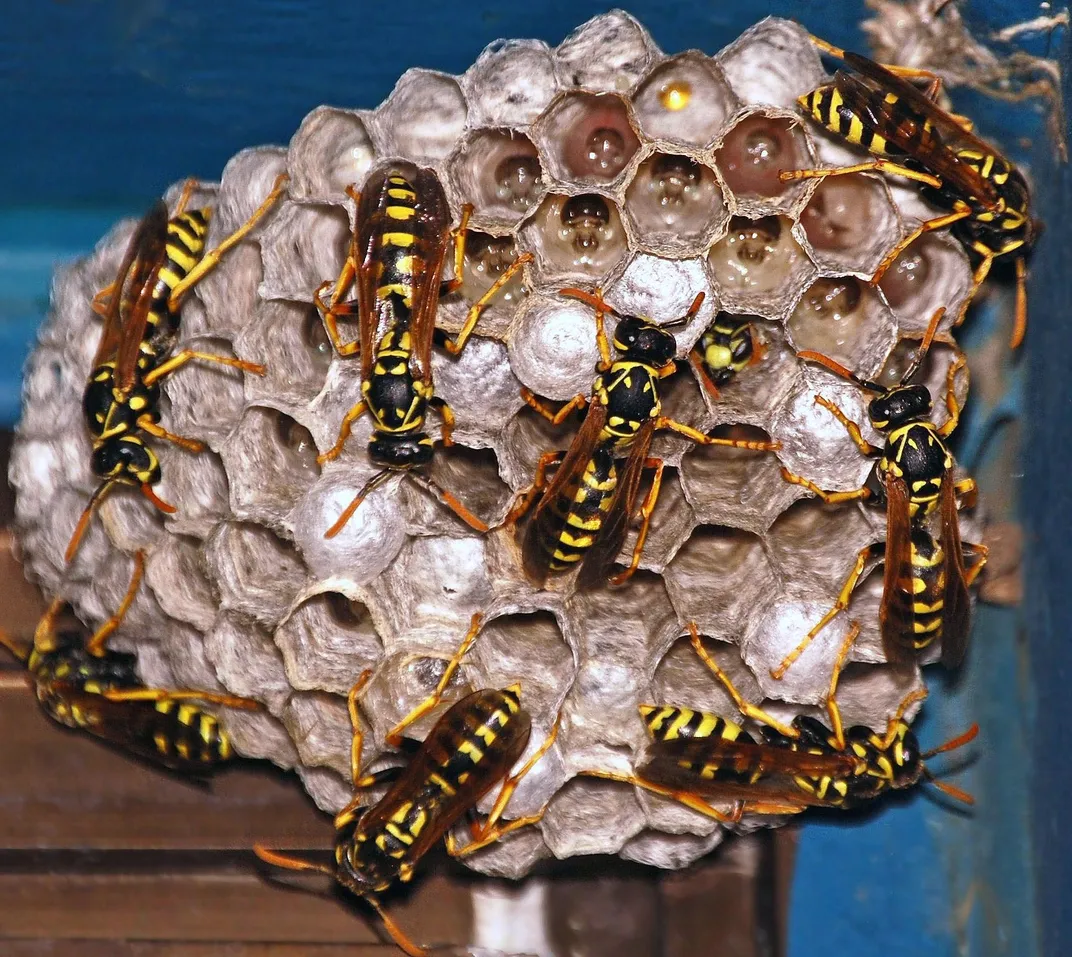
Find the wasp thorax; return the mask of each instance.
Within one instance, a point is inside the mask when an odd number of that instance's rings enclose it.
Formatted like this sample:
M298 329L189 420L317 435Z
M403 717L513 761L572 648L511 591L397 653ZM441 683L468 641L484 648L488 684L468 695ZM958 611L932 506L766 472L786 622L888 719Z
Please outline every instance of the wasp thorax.
M868 410L869 417L874 427L881 430L891 428L927 417L931 411L932 403L930 392L925 386L917 385L898 388L887 394L876 398L869 403Z
M615 331L614 346L628 358L657 366L664 365L672 359L676 351L676 341L674 337L649 321L640 317L625 316L619 322Z

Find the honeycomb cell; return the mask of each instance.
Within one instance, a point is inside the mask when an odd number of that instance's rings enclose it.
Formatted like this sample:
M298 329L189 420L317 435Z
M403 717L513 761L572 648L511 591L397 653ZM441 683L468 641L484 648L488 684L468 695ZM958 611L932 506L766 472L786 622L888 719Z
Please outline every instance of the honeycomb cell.
M322 690L345 696L362 670L373 666L383 656L383 644L367 604L358 597L351 597L339 591L324 591L304 599L275 631L274 640L283 656L289 681L294 689L301 691Z
M710 249L707 258L724 306L734 312L753 312L769 318L782 318L792 300L792 291L802 285L816 270L793 236L791 221L782 217L769 216L754 220L735 216L729 222L726 235Z
M700 521L739 527L762 533L774 518L794 497L786 488L780 476L780 463L776 453L717 446L693 446L682 460L682 483L688 498ZM710 431L711 437L770 442L771 437L764 429L744 424L723 424Z
M732 719L737 715L735 703L723 685L707 667L692 647L690 634L686 629L684 634L675 640L659 663L652 680L650 697L641 703L692 708ZM751 672L741 659L735 644L717 640L708 635L704 626L696 624L706 650L746 699L755 700L759 695L757 682ZM715 532L714 528L706 528L704 532ZM742 538L738 543L737 548L744 542ZM751 550L747 545L744 554Z
M273 641L272 633L248 617L224 612L205 631L205 654L215 668L219 678L229 692L262 701L272 714L280 715L292 691L280 652Z
M437 450L434 460L423 473L427 478L462 502L464 507L491 527L504 516L511 497L510 489L500 480L496 455L491 449L472 449L458 445ZM406 531L412 535L456 535L471 532L471 527L447 507L427 488L411 480L400 479L401 514L397 517L405 522Z
M220 522L231 517L229 498L229 483L221 457L207 449L196 455L177 450L168 457L164 478L158 491L163 495L163 486L167 485L183 491L181 501L174 502L178 510L168 518L168 527L172 534L193 536L202 539L207 538Z
M564 86L597 91L614 91L623 93L629 91L647 71L659 52L645 28L625 11L615 10L591 19L571 33L558 47L555 52L558 73Z
M911 382L926 385L933 399L933 409L929 418L940 426L948 420L948 412L945 399L947 387L947 371L960 353L947 343L935 342L930 348L919 371L912 378ZM908 368L915 360L921 343L917 338L906 338L898 341L880 371L874 378L874 382L890 387L897 385ZM958 374L954 388L954 394L962 408L967 400L968 388L968 374L963 371Z
M220 608L249 616L265 625L275 625L284 615L306 580L305 568L292 546L265 528L247 523L223 523L206 544L206 564L220 592Z
M322 106L315 109L305 117L289 144L287 167L290 177L288 192L292 198L306 202L341 202L346 188L361 183L375 159L375 152L366 123L366 115L359 111Z
M811 247L812 257L822 270L854 272L869 276L874 272L889 245L888 237L898 232L897 217L883 183L872 177L855 174L828 178L820 182L801 214L800 223Z
M516 491L527 487L533 480L538 459L543 452L568 448L577 430L580 418L576 417L557 427L527 407L516 414L509 422L498 444L501 475Z
M676 468L668 466L664 470L661 488L648 530L640 567L661 573L690 533L696 521L692 510L683 493ZM630 560L639 531L639 520L630 530L623 545L620 561L625 564ZM638 499L638 508L650 486L650 480L641 489Z
M661 827L657 830L641 832L624 845L619 853L623 859L643 865L674 869L685 868L709 853L722 843L725 834L710 821L710 833L701 835L685 833L666 832ZM694 828L705 828L700 815L680 809L690 814ZM663 801L664 807L671 808L672 802Z
M460 356L455 358L439 352L432 353L433 380L437 394L449 403L456 417L454 436L457 442L477 446L483 445L487 435L495 435L504 428L509 417L522 405L519 382L511 368L507 348L500 342L478 336L471 339ZM478 329L486 332L482 322Z
M320 692L294 692L284 708L282 717L299 756L302 765L308 768L329 769L346 781L349 793L341 798L340 807L347 802L352 794L350 759L350 746L352 739L352 731L345 697L330 695Z
M682 155L666 153L654 153L641 164L626 194L625 212L633 226L633 232L645 248L669 255L696 255L710 243L725 223L726 212L714 173L710 168Z
M892 316L870 286L853 276L819 278L804 291L787 324L790 339L797 350L811 350L828 356L854 369L874 363L882 347L888 349L893 328Z
M410 69L403 74L388 98L375 112L374 136L379 154L404 156L416 163L426 163L445 159L452 152L466 127L468 112L466 101L456 79L445 74L422 69Z
M931 234L923 237L907 248L894 262L879 281L879 287L893 311L901 332L922 334L935 310L944 305L950 318L956 315L970 288L971 280L962 245L948 237Z
M309 304L275 300L262 302L245 330L235 338L235 351L248 361L258 362L267 368L264 377L250 376L246 382L246 394L253 401L263 401L285 407L308 407L323 389L333 357L333 352L317 309Z
M199 540L185 536L173 535L165 538L147 559L145 577L164 612L174 618L187 623L205 633L211 629L216 618L218 607L212 584L205 574Z
M519 247L525 251L531 251L536 255L535 271L541 281L550 284L586 280L599 283L627 254L627 239L616 203L596 192L571 196L550 194L523 227L519 235Z
M553 56L545 43L534 40L509 40L494 42L486 48L462 77L460 82L469 106L469 122L471 126L515 126L533 122L556 94L558 87Z
M633 787L615 782L577 777L570 781L555 794L540 825L547 845L557 858L604 852L609 848L616 854L628 840L640 832L645 824L645 816Z
M536 148L526 135L509 129L485 129L470 134L451 163L456 188L465 199L474 204L476 221L502 228L510 228L520 221L527 211L539 203L545 190L542 167Z
M223 440L233 427L245 404L243 381L247 373L219 363L195 359L186 363L164 379L163 391L170 403L169 415L166 420L171 430L186 437L210 441L214 444ZM183 340L180 347L227 358L237 358L229 343L221 339Z
M666 586L680 621L695 621L702 632L726 641L737 641L740 635L778 585L776 573L765 555L761 541L757 535L731 526L701 525L694 531L665 571Z
M624 314L639 315L661 325L674 335L682 350L691 345L712 318L716 303L715 295L709 284L701 260L668 260L658 256L636 254L606 293L606 302ZM687 325L681 322L699 293L703 293L705 298L697 313ZM607 319L608 336L612 334L616 322Z
M315 291L327 280L335 280L345 260L350 240L350 227L347 211L335 206L282 202L265 226L261 236L261 244L264 275L259 294L265 299L285 299L312 304Z
M700 148L712 143L738 105L714 61L694 50L668 60L655 68L633 96L634 109L641 129L649 138Z
M781 209L788 209L799 187L795 184L781 182L779 174L782 170L799 168L807 163L808 153L806 142L796 117L753 112L738 120L715 152L715 164L728 188L738 200L781 200L776 205Z
M633 126L633 119L629 104L618 95L569 92L561 96L534 125L533 133L551 172L557 179L588 185L607 185L616 182L630 164L640 145Z
M236 431L221 449L223 460L233 478L231 484L232 504L237 517L245 521L258 521L271 526L279 526L284 518L315 483L320 473L315 445L308 429L289 415L268 406L250 406L242 416Z
M826 78L821 62L806 30L793 21L768 17L752 27L718 54L717 58L732 89L743 102L768 104L795 110L797 97L818 87Z

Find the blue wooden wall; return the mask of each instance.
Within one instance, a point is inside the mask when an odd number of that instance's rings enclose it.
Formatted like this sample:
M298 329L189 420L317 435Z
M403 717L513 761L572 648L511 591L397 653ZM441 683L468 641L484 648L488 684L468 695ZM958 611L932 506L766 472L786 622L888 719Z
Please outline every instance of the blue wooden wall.
M6 134L0 156L0 424L17 417L19 368L46 306L53 264L85 253L118 216L140 212L168 184L190 174L214 179L228 158L243 146L286 142L306 112L321 103L370 108L386 96L403 70L414 65L461 73L486 44L500 37L538 37L555 44L582 21L608 8L588 0L532 0L525 4L324 2L320 0L232 0L228 4L153 0L14 1L0 30L0 114ZM1062 911L1070 864L1061 811L1070 782L1062 735L1069 719L1067 622L1072 619L1064 573L1071 565L1065 534L1072 526L1069 504L1068 304L1071 300L1068 261L1069 182L1041 165L1049 234L1037 261L1031 313L1029 407L1037 411L1036 433L1065 439L1027 461L1027 487L1046 493L1030 496L1039 549L1032 588L1031 645L1025 644L1019 614L988 609L980 615L970 673L952 688L936 683L919 733L929 746L977 719L983 725L978 761L966 780L981 798L974 816L958 816L918 796L847 821L827 816L804 827L791 916L791 957L978 954L1018 957L1068 953L1070 917ZM630 7L664 49L719 48L765 14L793 16L836 43L864 48L856 25L863 3L830 0L759 2L639 0ZM980 118L983 130L1008 145L1024 134L1039 140L1038 115L1027 109L1001 112L975 98L962 97L957 104ZM1037 13L1029 0L976 0L969 13L997 27ZM983 467L988 410L976 410L970 467ZM1013 378L1012 405L1016 406L1022 367ZM1036 728L1032 721L1036 702L1044 710ZM1039 799L1033 821L1029 787Z

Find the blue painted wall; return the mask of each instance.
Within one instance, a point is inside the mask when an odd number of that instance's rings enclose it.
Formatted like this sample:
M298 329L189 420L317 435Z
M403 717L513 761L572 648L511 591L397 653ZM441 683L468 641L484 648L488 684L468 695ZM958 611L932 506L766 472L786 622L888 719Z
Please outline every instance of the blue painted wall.
M0 156L0 422L13 423L17 413L19 367L45 308L53 264L85 253L119 215L138 213L170 183L191 174L214 179L228 158L244 146L287 142L303 116L320 102L370 108L385 97L406 67L421 66L461 73L488 43L502 36L539 37L553 44L606 5L592 2L456 3L393 4L239 0L217 3L115 0L52 2L15 1L0 31L0 115L7 135ZM1061 813L1071 785L1061 734L1072 716L1066 622L1072 619L1064 573L1072 564L1064 535L1072 526L1069 492L1068 303L1072 300L1068 262L1069 184L1039 165L1050 232L1037 260L1031 310L1029 402L1037 434L1060 437L1046 453L1028 457L1027 476L1035 534L1030 647L1025 644L1018 614L988 609L980 615L970 671L954 688L935 683L919 733L928 746L980 720L979 761L961 781L980 797L974 816L958 816L919 797L860 818L816 820L803 829L790 932L792 957L974 954L1019 957L1068 953L1072 932L1063 910L1070 856ZM640 0L630 6L665 50L720 47L767 13L796 17L834 42L863 48L855 23L863 3L828 0L736 3ZM1029 109L1000 112L989 103L963 95L956 102L1007 145L1023 134L1038 139L1039 117ZM996 27L1036 14L1029 0L977 0L970 10ZM965 463L981 470L998 453L984 442L993 410L974 410ZM1013 376L1009 402L1016 410L1022 368ZM1037 680L1042 722L1031 725ZM1035 876L1043 929L1035 921ZM1037 853L1030 846L1032 806Z

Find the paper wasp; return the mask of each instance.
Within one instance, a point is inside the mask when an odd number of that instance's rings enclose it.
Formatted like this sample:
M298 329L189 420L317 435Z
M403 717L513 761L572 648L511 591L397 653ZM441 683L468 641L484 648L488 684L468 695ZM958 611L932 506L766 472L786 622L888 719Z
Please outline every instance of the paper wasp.
M359 767L363 740L358 711L358 697L372 675L364 671L352 688L348 700L353 731L351 761L354 798L335 818L335 865L330 867L254 845L259 859L281 868L326 873L375 909L395 943L409 955L425 955L428 951L412 942L384 911L377 896L398 882L409 882L419 861L443 836L450 855L464 857L513 831L541 820L543 812L498 823L520 781L551 747L558 733L558 720L543 743L514 775L509 772L527 747L531 731L531 719L520 703L520 683L501 690L477 690L458 701L443 713L421 744L402 737L406 728L436 707L462 660L475 641L484 621L477 613L463 641L446 668L434 692L403 719L386 737L393 747L407 742L416 746L407 764L364 775ZM481 825L471 819L470 842L459 847L451 829L464 816L473 814L476 804L501 781L502 785L490 814ZM378 802L362 807L364 789L390 781L390 789Z
M747 702L705 648L694 623L689 624L692 647L727 690L741 714L759 725L757 733L749 732L739 724L717 715L669 705L644 705L639 708L651 741L647 755L634 776L600 771L585 774L622 781L672 799L721 822L736 823L743 814L796 814L809 807L854 808L874 800L888 791L906 789L925 779L955 799L971 804L973 797L956 787L936 780L924 764L930 757L960 747L976 737L978 726L936 748L923 753L904 717L910 707L927 696L924 688L906 694L882 734L864 726L844 728L836 694L837 684L859 626L854 622L835 660L826 705L830 728L814 717L799 715L786 725L756 705ZM733 810L729 815L711 806L711 800L732 802Z
M64 558L73 559L96 505L115 484L133 485L162 512L174 513L176 508L160 499L152 489L161 479L160 461L144 439L146 435L171 442L193 453L204 450L201 442L173 434L160 425L160 382L192 360L216 363L263 376L263 366L233 358L186 349L171 354L179 331L181 303L186 293L218 265L222 256L253 229L281 195L286 181L285 173L276 179L273 189L249 219L212 250L204 250L211 208L186 210L197 180L187 180L174 213L169 219L167 204L159 200L141 220L130 241L114 282L94 297L93 308L103 319L101 338L83 398L83 411L93 444L91 468L100 481L78 521Z
M61 725L83 731L165 768L202 777L237 757L227 735L214 715L195 702L249 710L259 709L258 702L227 694L197 690L169 690L146 687L135 674L136 655L105 649L108 638L115 632L136 596L144 571L144 555L140 552L135 555L133 579L117 611L87 640L81 630L59 629L57 622L66 605L61 598L54 600L38 624L31 648L22 648L9 636L0 633L0 640L26 667L39 702L46 714Z
M877 284L899 255L923 234L952 225L954 235L981 258L973 277L973 285L954 323L958 325L996 258L1014 256L1017 281L1017 302L1011 346L1017 348L1026 332L1026 254L1040 233L1041 224L1030 215L1030 192L1022 173L990 144L972 134L970 120L946 112L935 103L942 81L931 73L916 69L881 65L859 54L847 52L814 37L815 45L846 63L855 72L837 71L833 82L799 98L801 109L825 128L875 155L874 159L842 168L782 171L781 179L792 180L877 170L920 182L922 197L947 212L921 223L886 255L871 280ZM927 90L916 89L905 77L931 79Z
M962 355L951 363L947 374L946 401L949 417L940 428L928 420L933 401L926 386L909 384L925 358L945 309L940 307L932 317L922 343L897 385L889 388L863 378L822 354L802 350L799 357L817 362L876 396L867 407L870 424L886 438L883 448L874 447L863 438L858 425L822 395L814 398L843 424L862 454L878 459L864 485L856 490L824 492L813 482L782 469L783 479L806 488L828 504L860 499L886 505L887 527L885 542L866 546L859 554L834 606L770 674L780 679L818 633L839 613L845 610L869 560L883 555L884 579L879 621L886 656L890 662L902 662L937 640L942 641L942 664L956 668L966 652L969 624L969 587L985 565L987 547L960 541L957 498L974 502L975 482L970 478L955 481L953 457L945 441L958 425L960 408L954 393L956 375L966 365ZM940 540L933 539L926 522L936 509L940 520Z
M338 458L356 420L368 412L374 423L368 447L369 459L379 468L323 536L330 539L340 532L367 496L393 474L405 473L477 531L487 531L487 525L419 469L433 461L434 442L424 429L428 407L438 411L442 419L440 443L450 447L454 417L449 405L435 393L432 381L431 346L436 337L452 356L461 352L488 303L533 256L520 255L469 309L465 323L454 341L435 329L438 300L461 287L465 257L465 241L472 205L464 205L459 226L452 232L450 208L442 185L434 171L395 163L371 173L361 193L348 186L347 193L356 202L356 213L348 256L338 276L329 303L322 298L332 282L322 283L315 297L327 334L339 356L361 355L361 400L344 415L335 445L317 458L320 464ZM339 333L338 318L357 313L359 340L344 341ZM454 278L443 282L441 278L449 246L453 247ZM356 289L356 300L341 300L352 284Z
M712 324L704 331L696 347L689 356L703 386L713 398L719 398L719 388L727 385L747 366L761 360L764 353L764 347L756 342L750 319L725 312L719 312Z
M780 443L710 437L687 425L662 415L657 383L677 370L675 337L646 318L620 315L605 304L598 289L595 295L570 287L561 294L584 301L595 309L597 342L601 358L590 398L579 394L555 412L525 388L521 395L532 408L555 425L560 425L573 411L587 407L585 419L568 450L546 452L539 460L533 482L519 497L503 524L516 523L540 497L522 540L522 563L529 579L541 585L549 573L565 571L579 563L578 585L589 588L606 580L618 556L635 513L644 468L655 469L651 486L639 510L642 523L629 565L622 573L610 579L612 584L623 584L637 570L661 484L664 463L648 454L655 431L670 430L697 443L763 451L778 450ZM619 356L613 360L604 327L605 312L618 316L613 345ZM679 322L686 322L697 314L704 297L701 292ZM557 469L549 483L546 472L556 465Z

